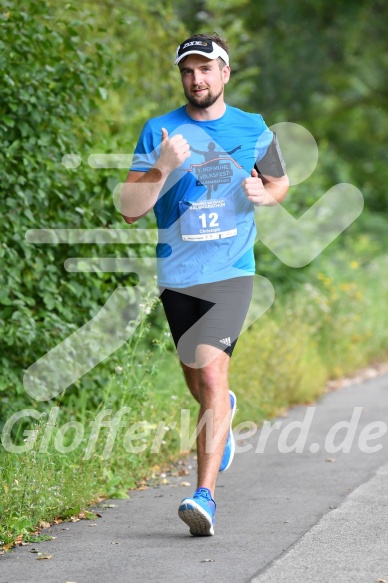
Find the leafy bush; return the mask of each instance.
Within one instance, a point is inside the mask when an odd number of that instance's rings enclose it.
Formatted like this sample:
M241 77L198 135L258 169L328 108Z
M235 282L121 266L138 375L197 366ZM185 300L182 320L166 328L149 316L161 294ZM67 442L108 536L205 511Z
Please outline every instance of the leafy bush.
M23 389L22 376L26 368L91 317L115 287L115 278L101 274L67 274L62 264L70 252L77 256L99 250L92 246L85 249L80 246L33 246L25 241L27 229L56 228L89 228L104 227L112 224L113 204L105 204L111 190L108 175L88 168L86 164L76 169L66 169L62 164L62 155L88 151L92 143L91 120L100 97L102 83L109 75L112 63L109 53L102 43L93 42L91 31L93 23L89 20L87 25L55 10L53 4L28 1L10 0L5 3L0 22L0 84L1 88L0 123L0 173L3 195L0 213L2 227L0 289L1 361L3 373L0 384L4 414L30 403ZM88 26L88 42L82 39Z

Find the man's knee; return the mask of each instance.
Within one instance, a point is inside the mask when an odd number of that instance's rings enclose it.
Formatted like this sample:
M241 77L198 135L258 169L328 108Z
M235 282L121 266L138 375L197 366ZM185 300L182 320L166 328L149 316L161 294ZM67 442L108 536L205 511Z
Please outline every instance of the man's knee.
M228 370L230 359L229 355L218 348L205 344L198 344L196 351L196 367L201 370L206 374L211 374L215 371L221 373Z
M197 360L199 365L202 362L208 362L205 366L199 367L198 370L198 379L201 385L216 390L220 385L227 381L230 358L227 354L213 347L209 346L202 351ZM209 362L209 356L212 357Z

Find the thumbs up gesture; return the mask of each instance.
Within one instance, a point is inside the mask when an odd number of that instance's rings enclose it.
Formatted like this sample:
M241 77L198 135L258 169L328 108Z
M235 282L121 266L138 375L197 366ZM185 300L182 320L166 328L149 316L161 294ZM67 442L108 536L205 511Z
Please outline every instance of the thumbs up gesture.
M162 128L160 155L157 161L156 166L163 172L169 173L180 166L191 154L189 145L186 139L181 134L177 134L170 138L166 128Z
M270 205L274 203L273 198L266 190L262 180L259 175L256 169L251 169L251 177L246 178L242 183L242 187L245 194L248 199L256 206Z

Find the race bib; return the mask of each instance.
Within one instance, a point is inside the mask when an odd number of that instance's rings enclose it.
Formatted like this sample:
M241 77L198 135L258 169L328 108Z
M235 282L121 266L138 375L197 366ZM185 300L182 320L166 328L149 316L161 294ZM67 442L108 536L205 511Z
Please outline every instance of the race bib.
M237 235L236 219L233 199L227 197L226 199L206 200L193 203L186 201L179 201L180 223L182 239L188 241L204 241L231 237Z

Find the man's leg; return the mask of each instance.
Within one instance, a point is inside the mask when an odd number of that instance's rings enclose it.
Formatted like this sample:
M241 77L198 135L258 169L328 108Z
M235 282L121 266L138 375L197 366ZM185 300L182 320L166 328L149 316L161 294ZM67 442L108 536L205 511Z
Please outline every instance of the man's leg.
M186 383L192 395L197 402L200 403L200 397L198 385L199 380L198 379L199 376L197 367L196 369L193 362L193 366L187 365L181 361L180 363L182 368Z
M197 436L197 459L198 477L197 488L192 498L183 499L178 510L179 517L189 526L191 534L195 536L213 535L216 506L214 499L214 492L231 420L231 404L228 388L228 372L230 357L219 349L209 345L199 344L196 351L196 369L182 364L186 380L193 395L200 403L198 422L205 421Z
M213 497L218 473L228 468L233 458L234 450L234 442L231 433L231 419L235 411L236 401L235 395L228 389L228 373L230 358L249 306L252 288L252 277L243 277L229 281L206 284L180 290L164 290L161 297L174 341L177 348L186 382L193 396L200 403L199 422L202 426L197 437L198 469L198 487L193 496L183 499L178 510L179 517L189 526L191 534L195 536L213 535L216 505Z
M228 388L228 373L230 358L227 354L212 346L203 344L198 346L196 354L197 363L195 368L182 364L186 381L192 394L200 404L198 425L205 414L205 423L197 437L198 480L197 487L209 488L213 496L230 424L231 409ZM212 361L201 368L201 362L209 362L209 356Z
M206 362L210 353L213 357L212 361L202 368L198 368L198 385L200 397L200 407L198 423L204 415L210 415L210 423L205 423L197 437L197 450L198 482L197 487L204 487L210 490L213 498L216 483L229 429L231 413L231 409L228 388L228 373L230 358L227 354L214 347L207 345L199 345L197 351L197 361L201 362L202 357Z

